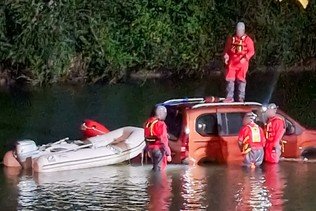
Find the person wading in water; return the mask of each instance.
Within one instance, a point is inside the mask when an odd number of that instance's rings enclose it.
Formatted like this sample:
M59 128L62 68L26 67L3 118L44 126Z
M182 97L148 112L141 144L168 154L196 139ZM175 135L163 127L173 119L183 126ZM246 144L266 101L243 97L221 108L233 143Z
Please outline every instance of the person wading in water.
M158 171L165 170L167 162L171 162L172 158L171 157L171 151L168 142L168 138L167 127L164 121L167 115L167 111L166 107L162 106L157 106L154 117L151 117L146 121L144 126L145 138L147 145L147 149L152 160L153 166L153 171Z
M267 141L265 149L265 162L272 163L278 163L281 155L283 144L283 140L282 140L284 133L285 135L286 128L285 121L282 117L277 114L277 109L278 107L273 103L272 103L268 105L266 113L268 119L266 127L266 137Z
M246 113L243 119L243 126L240 131L239 134L238 140L238 144L244 157L244 163L243 161L244 166L254 168L261 165L263 161L264 157L264 148L266 141L263 130L254 122L257 116L257 115L252 112L248 112L250 113Z

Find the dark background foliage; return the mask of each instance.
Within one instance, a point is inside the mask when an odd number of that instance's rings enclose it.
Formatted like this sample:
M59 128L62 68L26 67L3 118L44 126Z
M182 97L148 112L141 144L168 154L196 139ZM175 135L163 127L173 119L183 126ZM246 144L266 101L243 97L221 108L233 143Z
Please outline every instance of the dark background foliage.
M255 40L256 54L252 62L251 71L261 66L272 66L279 65L292 66L315 56L316 34L316 5L312 1L305 11L295 0L291 0L279 2L275 0L127 0L7 0L0 3L0 57L1 71L9 71L11 75L28 78L34 83L44 83L61 81L71 77L76 77L88 81L95 81L103 79L123 78L132 71L140 71L151 72L156 70L167 69L173 73L186 75L195 74L204 74L221 62L222 52L227 35L232 34L237 21L245 21L247 28L247 32Z

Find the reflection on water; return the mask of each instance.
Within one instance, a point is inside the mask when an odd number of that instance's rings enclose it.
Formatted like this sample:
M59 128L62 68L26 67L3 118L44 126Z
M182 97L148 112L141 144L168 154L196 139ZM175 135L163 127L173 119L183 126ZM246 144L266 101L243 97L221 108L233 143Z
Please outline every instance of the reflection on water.
M207 182L205 172L206 169L202 167L198 166L192 166L187 169L184 173L181 179L181 181L183 184L181 192L181 196L182 196L184 200L183 205L183 210L203 210L207 209L208 205L205 191L207 187Z
M314 194L316 189L316 183L314 179L316 169L314 164L281 163L280 165L266 165L262 169L246 170L238 166L191 166L169 165L166 174L155 174L151 172L151 166L128 166L122 165L62 172L34 174L30 172L21 172L3 168L3 174L6 185L2 185L5 192L0 198L1 209L8 210L14 209L23 210L119 210L247 210L303 210L309 210L315 206Z
M282 172L279 171L279 165L266 165L263 169L247 170L242 180L239 184L235 198L238 203L237 208L239 210L249 209L256 210L267 210L272 207L275 210L282 210L284 201L283 194L283 190L285 186L284 178L282 176Z
M139 167L115 166L97 169L89 169L74 171L55 173L51 173L28 175L23 175L19 178L17 203L18 203L18 210L40 210L44 209L53 210L59 209L64 210L104 210L105 207L108 210L145 210L148 202L147 185L148 168Z
M265 186L264 187L265 178L260 174L256 174L259 172L257 171L255 172L250 172L253 174L247 175L243 178L243 183L239 183L240 187L237 191L236 195L235 196L238 203L237 207L240 209L244 209L248 207L258 210L259 209L263 209L263 210L270 207L271 205L270 200L269 202L268 192Z
M37 203L38 198L37 193L37 186L31 176L23 175L25 176L22 176L20 181L17 186L19 191L18 202L18 208L29 208L33 207L44 208L41 206L42 205Z
M166 172L161 172L163 173L151 173L149 185L148 183L148 193L150 200L148 206L148 210L154 211L165 210L169 210L170 204L171 204L172 190L171 188L172 178L167 176Z

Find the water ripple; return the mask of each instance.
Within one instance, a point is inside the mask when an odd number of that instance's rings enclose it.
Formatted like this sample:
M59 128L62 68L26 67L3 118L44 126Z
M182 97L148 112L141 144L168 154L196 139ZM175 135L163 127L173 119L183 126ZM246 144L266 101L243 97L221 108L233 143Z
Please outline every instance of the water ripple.
M285 186L283 182L282 178L280 178L281 174L278 170L278 166L277 165L273 166L268 166L263 169L258 169L255 171L250 171L245 174L242 182L238 184L239 188L238 187L236 193L234 196L237 203L236 210L251 210L256 211L271 210L273 207L273 210L282 210L282 207L285 200L283 198L283 190Z
M188 168L182 177L183 187L181 194L184 200L183 207L181 210L206 210L208 206L206 194L207 181L207 177L204 176L204 169L198 166L190 168Z
M133 167L123 169L121 168L109 167L102 170L94 169L90 172L91 170L72 171L64 175L56 173L38 174L34 180L29 177L21 177L21 181L18 185L19 191L18 210L104 210L105 208L108 210L145 210L149 199L147 193L147 179L148 169ZM143 171L143 177L135 176L135 174L139 175L139 171ZM116 177L110 176L109 174L115 173ZM90 177L94 174L97 174L97 176Z
M23 173L17 176L8 177L8 182L16 194L16 204L11 206L19 210L148 210L152 211L171 210L264 210L283 210L285 205L289 201L284 198L284 190L287 186L282 172L278 169L278 165L265 167L254 171L244 171L240 167L235 168L220 166L201 167L197 166L182 166L170 165L166 174L152 174L150 166L110 166L102 168L80 170L54 173L35 174L31 175Z

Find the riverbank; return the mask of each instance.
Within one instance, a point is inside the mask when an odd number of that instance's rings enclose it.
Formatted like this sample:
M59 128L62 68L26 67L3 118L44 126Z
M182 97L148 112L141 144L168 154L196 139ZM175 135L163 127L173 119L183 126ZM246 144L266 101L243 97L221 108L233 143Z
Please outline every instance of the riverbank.
M57 84L84 85L82 84L94 84L98 83L105 84L109 84L124 83L132 80L141 81L167 79L179 79L190 78L194 79L205 78L224 75L225 69L222 64L218 64L207 66L198 71L187 71L185 70L176 72L168 69L148 70L142 70L126 72L109 77L105 75L91 77L88 72L79 69L73 70L69 70L67 74L50 80L44 80L47 82L43 82L39 79L33 76L31 72L26 70L22 71L7 69L0 69L0 88L23 85L35 86L39 87L44 85ZM298 73L306 71L316 71L316 59L313 58L290 67L278 66L270 66L250 67L249 75L260 73L264 74L274 72L285 73Z

